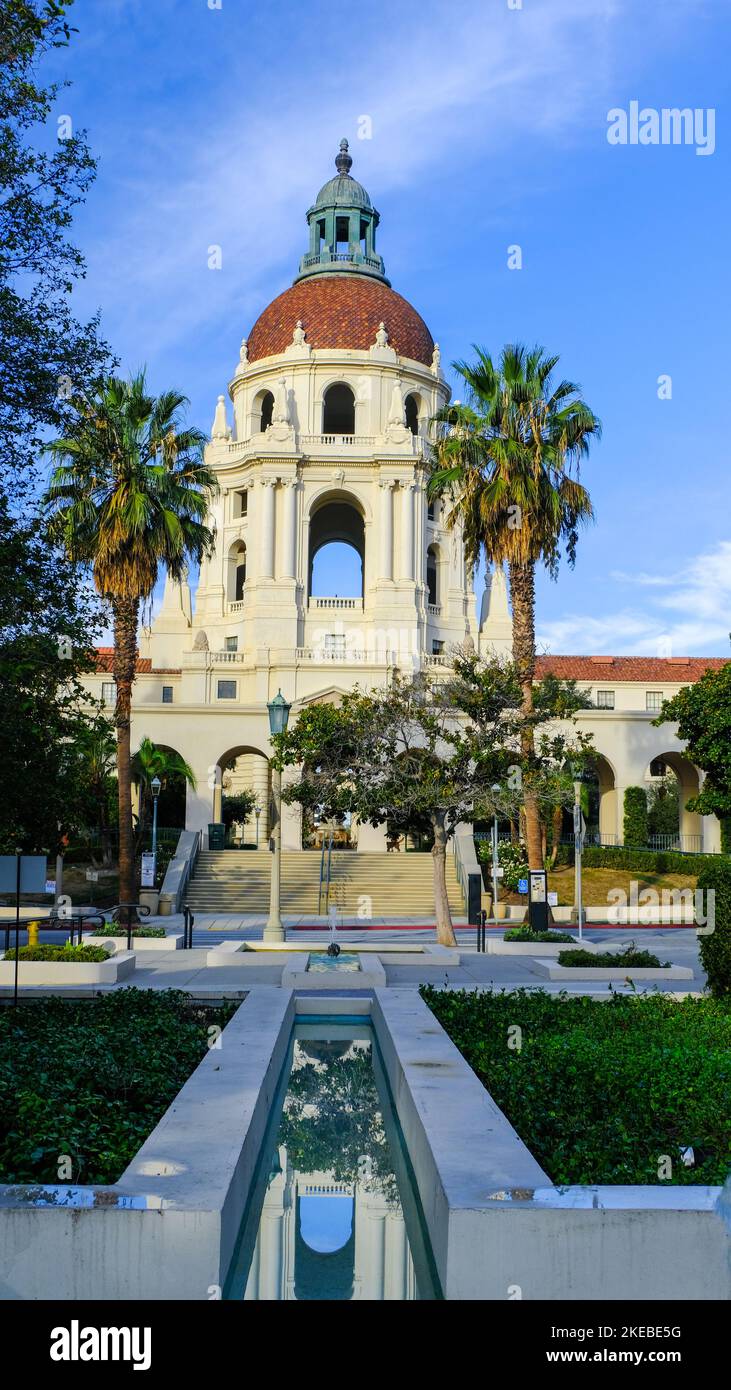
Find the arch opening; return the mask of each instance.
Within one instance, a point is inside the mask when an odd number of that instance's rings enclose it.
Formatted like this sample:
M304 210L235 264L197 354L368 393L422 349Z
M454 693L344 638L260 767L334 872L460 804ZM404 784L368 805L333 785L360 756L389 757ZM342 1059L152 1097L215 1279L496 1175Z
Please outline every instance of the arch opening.
M323 401L323 418L322 433L327 434L337 434L346 435L355 433L355 399L353 391L344 383L335 383L326 390Z
M246 579L247 559L246 544L242 541L237 541L231 546L228 557L227 598L230 603L243 601Z
M663 752L652 759L645 772L643 784L647 793L648 815L648 845L659 850L677 849L687 852L702 852L703 844L702 816L687 809L687 803L700 793L700 781L697 769L684 755L673 752Z
M227 826L226 847L265 848L272 821L271 808L271 784L269 760L261 750L245 745L239 745L229 749L217 758L215 781L212 794L212 820L217 823L224 822ZM234 815L235 798L243 792L253 793L256 798L255 808L245 819ZM224 805L229 800L229 809Z
M438 581L439 563L439 559L438 548L434 545L430 545L427 550L426 573L426 579L428 594L428 604L435 607L439 602L439 585Z
M338 499L324 502L311 516L309 530L309 562L308 597L334 596L364 598L365 530L363 515L351 501Z
M420 403L418 398L413 392L406 397L405 404L405 422L407 427L413 435L418 435L419 431L419 407Z

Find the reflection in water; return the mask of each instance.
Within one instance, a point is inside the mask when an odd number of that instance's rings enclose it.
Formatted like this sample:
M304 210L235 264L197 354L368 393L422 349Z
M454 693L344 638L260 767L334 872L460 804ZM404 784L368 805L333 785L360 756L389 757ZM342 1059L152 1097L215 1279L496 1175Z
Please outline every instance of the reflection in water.
M296 1027L291 1071L271 1155L256 1236L249 1239L248 1267L232 1296L255 1300L406 1300L435 1297L413 1194L405 1178L405 1165L392 1118L388 1115L388 1136L376 1081L371 1035L368 1027L330 1028L325 1039L322 1025L302 1025ZM399 1190L407 1199L407 1216L416 1254L417 1275Z

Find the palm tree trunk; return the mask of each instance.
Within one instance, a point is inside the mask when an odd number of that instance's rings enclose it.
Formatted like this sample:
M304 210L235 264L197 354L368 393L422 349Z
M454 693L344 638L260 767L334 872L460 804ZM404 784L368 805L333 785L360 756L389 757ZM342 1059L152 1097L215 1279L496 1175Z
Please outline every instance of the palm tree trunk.
M535 565L510 563L509 574L513 616L513 659L517 670L522 692L521 708L522 720L520 744L524 778L529 777L535 754L535 745L533 719L533 685L535 669ZM525 815L526 845L530 869L541 869L543 865L541 826L538 802L528 783L524 792L523 803Z
M117 738L118 803L119 809L119 902L134 903L137 899L132 819L130 750L131 699L136 670L137 652L137 634L139 603L137 599L120 598L113 601L114 631L115 643L113 665L116 688L115 722Z
M550 864L551 868L555 867L557 861L561 838L561 834L563 825L563 806L559 803L554 808L552 815L552 845L551 860Z
M443 946L456 947L457 943L453 927L446 883L446 835L444 813L435 812L431 817L434 839L432 850L434 895L437 942Z

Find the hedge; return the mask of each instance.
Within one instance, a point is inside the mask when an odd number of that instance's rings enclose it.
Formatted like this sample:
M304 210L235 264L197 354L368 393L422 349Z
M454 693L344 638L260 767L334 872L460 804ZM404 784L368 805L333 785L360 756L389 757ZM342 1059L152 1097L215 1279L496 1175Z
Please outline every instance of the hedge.
M718 998L731 995L731 861L717 859L705 865L698 877L697 889L702 891L702 912L707 921L696 924L701 928L698 937L701 961L707 976L709 990ZM713 913L709 911L711 905L705 896L709 891L714 891Z
M616 848L601 846L586 846L582 855L582 862L585 867L621 869L658 874L682 874L694 876L699 874L709 861L718 863L720 856L684 854L677 851L655 851L620 847Z
M552 1180L558 1184L656 1184L699 1184L724 1185L731 1163L731 1123L727 1104L731 1078L731 1000L706 997L675 1000L660 991L597 999L587 995L561 996L540 990L472 993L421 986L420 993L495 1101ZM693 1148L694 1164L686 1167L681 1151ZM668 1174L662 1156L670 1156L673 1170ZM510 1046L518 1026L521 1046Z
M625 789L624 798L623 837L625 846L629 848L641 848L647 845L648 834L647 794L644 788L637 786L630 786Z

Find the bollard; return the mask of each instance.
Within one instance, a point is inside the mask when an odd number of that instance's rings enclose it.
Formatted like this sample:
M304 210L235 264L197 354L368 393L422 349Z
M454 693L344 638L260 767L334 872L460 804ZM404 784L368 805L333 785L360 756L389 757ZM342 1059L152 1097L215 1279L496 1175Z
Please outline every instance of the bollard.
M28 947L37 947L39 943L39 931L40 923L37 921L32 921L28 923Z

